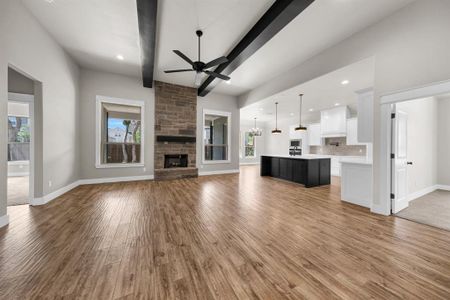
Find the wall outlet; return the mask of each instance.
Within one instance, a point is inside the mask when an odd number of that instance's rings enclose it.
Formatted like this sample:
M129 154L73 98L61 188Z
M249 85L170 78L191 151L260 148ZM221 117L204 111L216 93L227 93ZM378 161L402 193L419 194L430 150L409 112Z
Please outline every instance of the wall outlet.
M143 172L146 172L146 167L144 167L143 170Z
M50 181L52 180L48 181L48 186L51 187L52 187L52 181Z

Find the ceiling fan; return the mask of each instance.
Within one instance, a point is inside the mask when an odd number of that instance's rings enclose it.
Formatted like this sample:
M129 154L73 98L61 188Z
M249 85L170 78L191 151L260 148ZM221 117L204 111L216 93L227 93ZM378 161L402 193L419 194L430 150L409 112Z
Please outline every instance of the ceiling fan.
M200 40L203 33L201 30L196 30L196 34L198 38L198 60L194 62L179 50L173 50L173 52L179 56L184 60L190 64L192 68L188 69L167 70L163 72L167 73L190 72L194 71L197 73L196 80L196 84L199 85L200 76L198 76L201 72L211 76L227 81L231 80L228 76L211 71L207 70L215 66L228 62L227 58L223 56L213 60L207 63L202 62L200 57Z

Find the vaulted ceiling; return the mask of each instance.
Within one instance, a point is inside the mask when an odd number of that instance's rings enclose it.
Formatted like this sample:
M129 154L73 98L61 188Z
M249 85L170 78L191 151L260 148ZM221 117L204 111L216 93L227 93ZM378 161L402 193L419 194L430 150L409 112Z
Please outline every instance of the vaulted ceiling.
M233 95L238 95L258 86L316 54L374 23L413 1L413 0L317 0L290 23L231 74L231 84L221 83L213 91ZM141 65L136 0L54 0L50 2L46 0L22 0L40 22L82 67L132 76L141 77ZM192 57L196 57L197 47L195 32L199 28L204 31L202 55L205 61L227 54L240 40L272 4L274 0L167 0L159 1L155 64L155 79L194 87L194 73L164 74L163 70L188 66L171 51L177 48ZM123 56L125 60L117 60L118 53Z

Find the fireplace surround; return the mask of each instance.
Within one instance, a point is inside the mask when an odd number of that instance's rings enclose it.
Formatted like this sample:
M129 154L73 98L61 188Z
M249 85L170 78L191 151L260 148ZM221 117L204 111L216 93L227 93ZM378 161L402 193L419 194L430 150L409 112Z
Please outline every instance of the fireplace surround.
M155 150L154 154L155 176L155 180L167 180L198 176L198 170L196 166L196 142L197 120L197 90L193 88L156 81L155 82Z

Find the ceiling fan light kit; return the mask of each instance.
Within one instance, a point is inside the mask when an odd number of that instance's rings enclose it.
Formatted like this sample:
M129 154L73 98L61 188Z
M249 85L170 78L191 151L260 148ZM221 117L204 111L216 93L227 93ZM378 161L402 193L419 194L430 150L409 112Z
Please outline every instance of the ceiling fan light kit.
M183 69L167 70L163 72L168 73L191 72L195 71L197 73L197 77L201 72L206 74L222 80L229 81L231 78L225 75L210 71L208 69L228 62L228 59L226 57L222 56L207 63L201 62L201 37L204 33L200 30L196 30L196 34L198 38L198 60L194 62L188 57L179 50L174 50L172 51L192 66L190 69ZM198 86L198 79L196 79L196 83Z
M307 129L307 127L303 126L302 125L301 119L302 115L302 105L303 99L302 99L304 94L300 94L299 97L300 95L300 104L299 121L299 126L295 128L295 131L306 131Z

